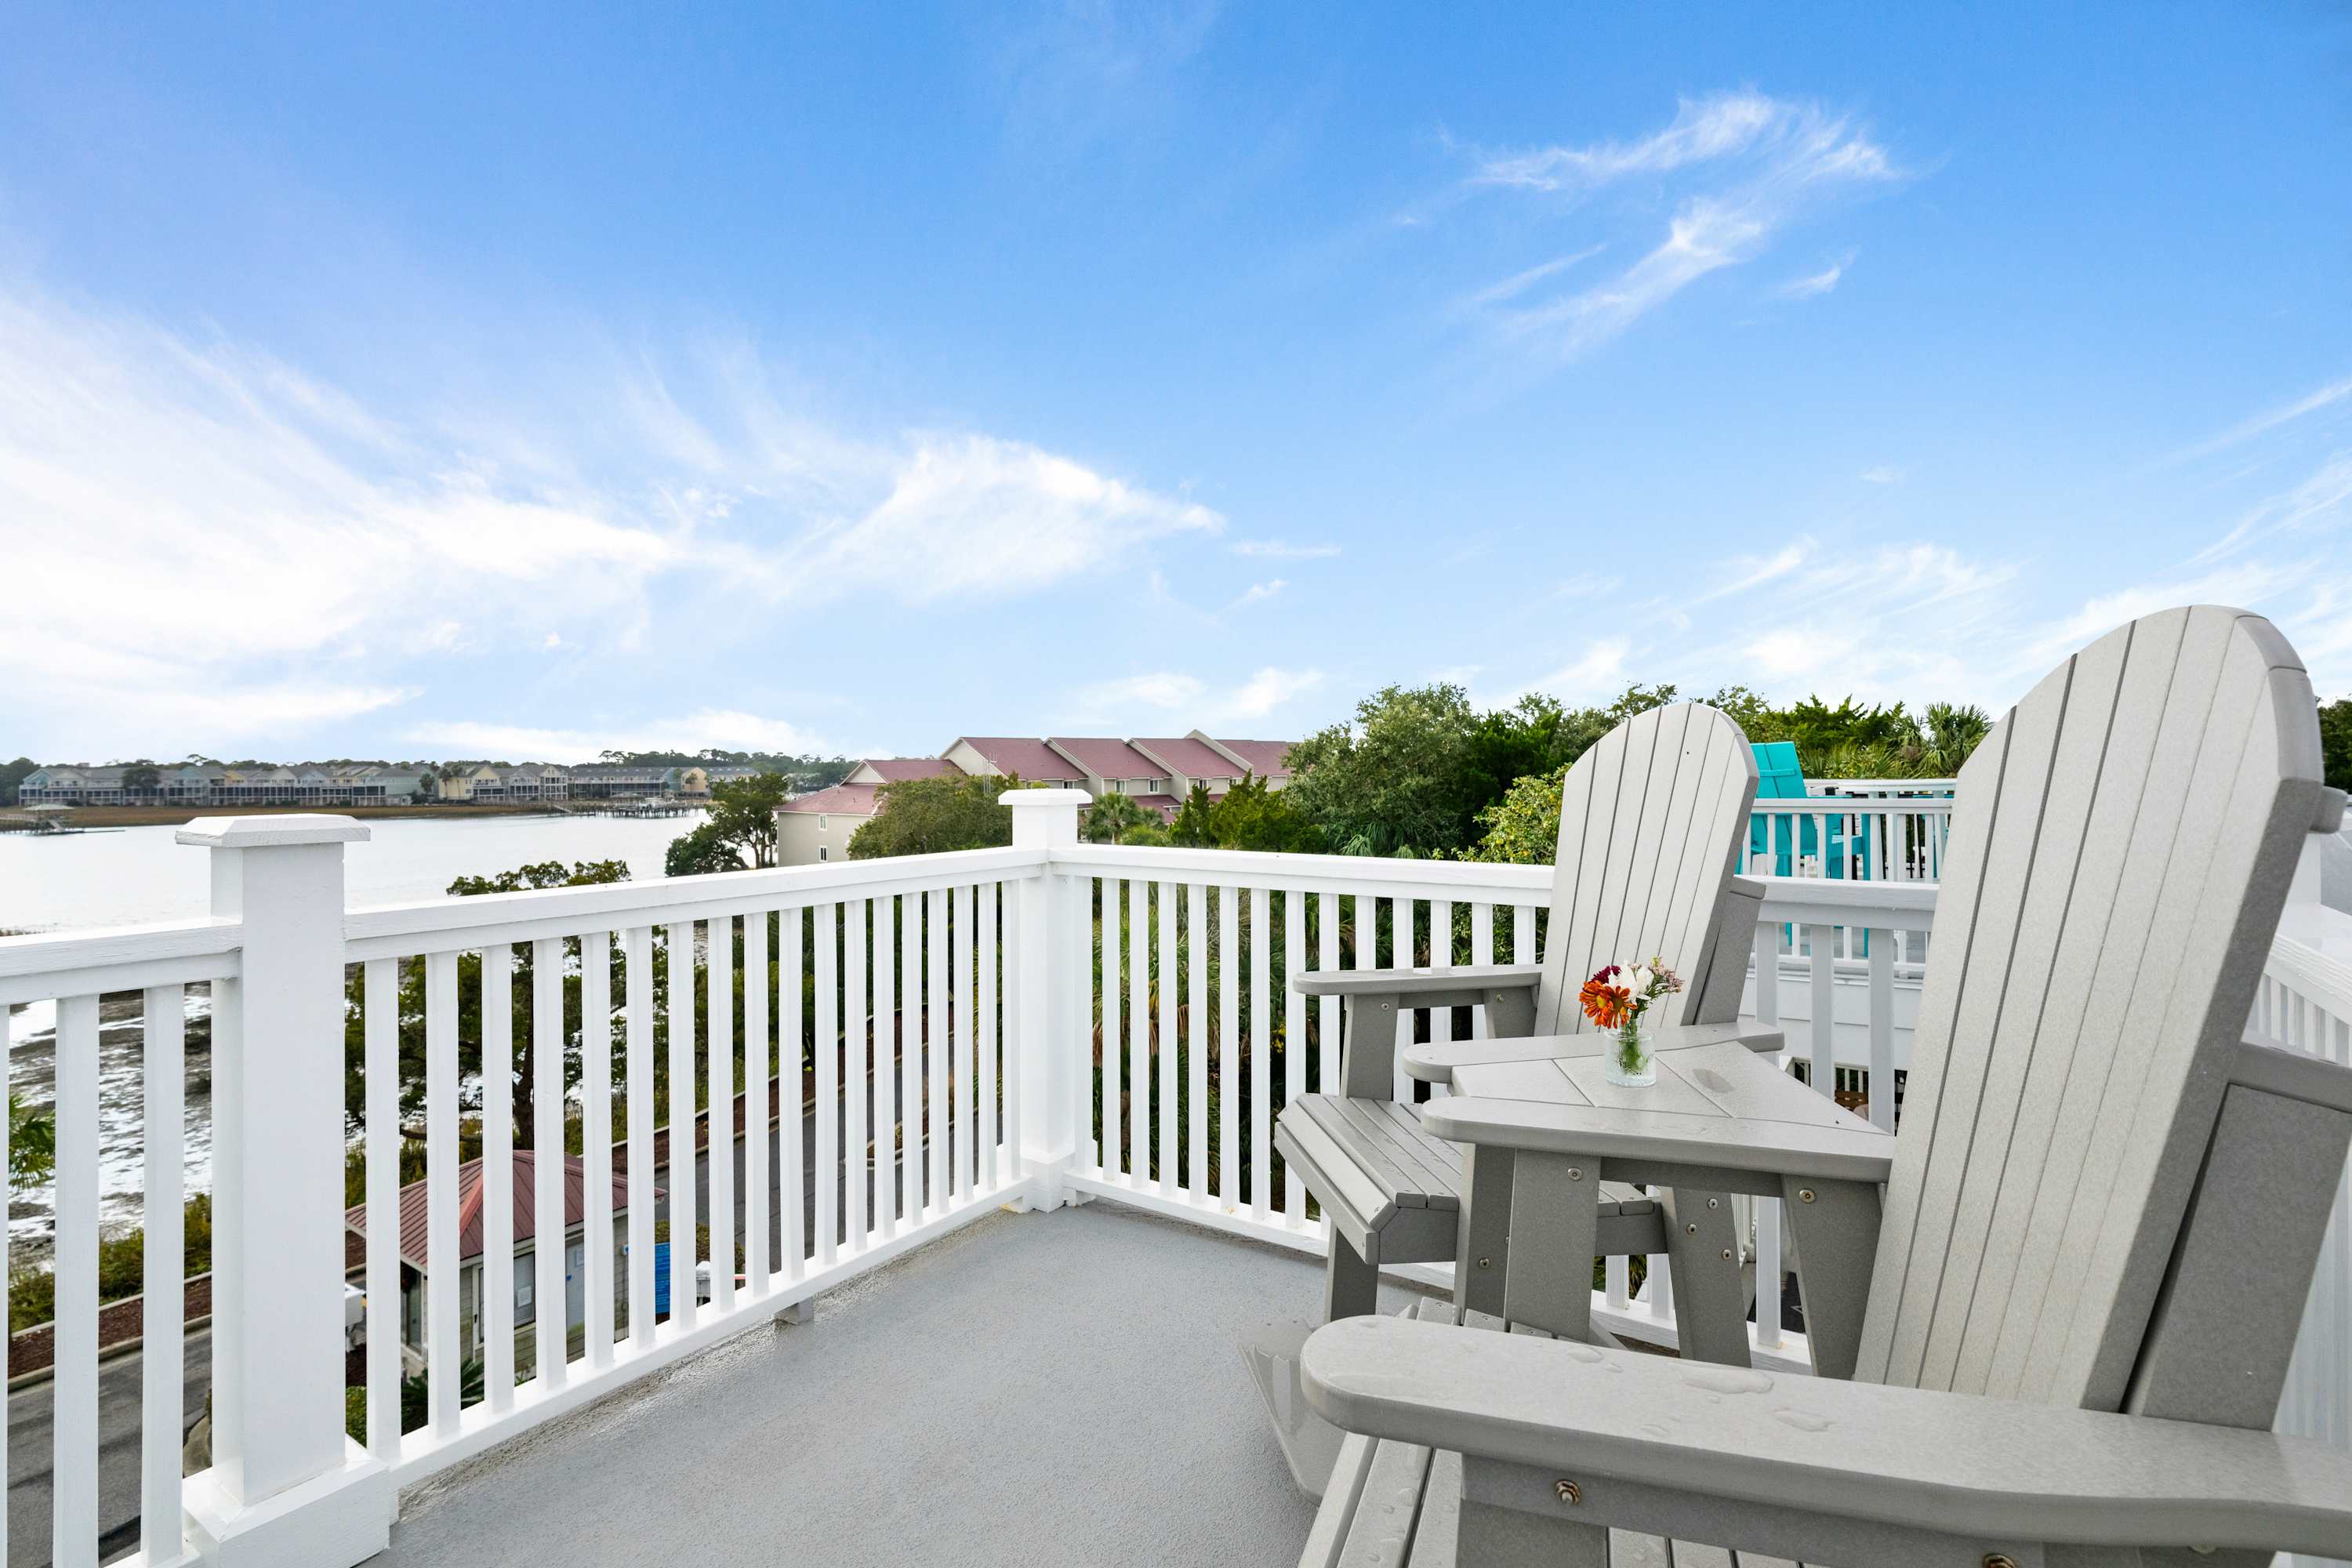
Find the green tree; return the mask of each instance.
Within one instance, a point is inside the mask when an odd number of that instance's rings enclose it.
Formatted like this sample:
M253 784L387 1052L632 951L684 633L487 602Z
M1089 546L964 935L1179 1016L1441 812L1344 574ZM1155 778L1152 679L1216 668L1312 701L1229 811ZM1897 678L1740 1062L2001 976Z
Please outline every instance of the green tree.
M790 794L790 781L781 773L763 773L750 778L720 784L713 787L710 815L707 821L673 842L665 858L666 874L673 876L775 867L779 830L776 812Z
M510 1020L516 1137L520 1147L536 1142L532 1089L541 1037L535 1020L535 945L513 943L509 958ZM462 897L556 888L613 884L631 879L626 862L612 859L567 864L556 860L530 864L491 876L460 876L448 885L448 894ZM399 1103L404 1119L419 1109L425 1079L425 964L404 962L397 966L395 1031ZM467 953L458 959L457 1029L460 1076L468 1081L478 1077L482 1064L482 955ZM365 1089L364 982L362 965L347 970L346 1022L346 1113L354 1127L364 1121ZM578 1015L576 973L566 972L567 1003L553 1046L563 1052L565 1085L580 1079L582 1038L568 1020ZM614 942L610 959L615 972L613 996L623 995L620 945ZM657 1009L667 965L656 978Z
M1979 707L1933 701L1925 707L1916 738L1901 752L1905 764L1916 770L1906 777L1955 777L1992 727L1990 716Z
M671 841L665 853L665 875L672 878L737 871L746 868L736 847L727 840L716 823L707 822Z
M1135 834L1150 826L1157 826L1157 818L1129 795L1113 791L1103 795L1082 812L1079 826L1080 837L1087 842L1115 844L1130 841Z
M12 1184L23 1184L40 1181L54 1168L56 1151L55 1140L56 1125L54 1112L29 1105L13 1091L8 1097L9 1139L7 1173Z
M1012 810L999 803L999 796L1009 790L1024 787L1016 777L955 777L911 779L878 786L877 814L853 834L847 849L851 858L868 858L1007 846L1012 842Z
M2332 787L2352 791L2352 697L2321 706L2319 711L2325 782Z
M152 763L142 762L125 768L122 776L122 785L127 800L143 795L151 797L160 793L162 783L162 771Z
M1326 728L1292 749L1288 806L1318 827L1328 842L1385 855L1402 847L1453 851L1468 844L1492 776L1473 748L1481 722L1460 686L1441 684L1420 688L1388 687L1359 703L1354 721Z
M20 756L0 766L0 805L18 805L18 791L23 780L38 767L29 757Z
M1169 827L1170 841L1178 846L1189 847L1213 847L1217 842L1212 820L1214 804L1204 784L1195 782Z
M1214 806L1210 815L1210 827L1217 846L1227 849L1316 854L1326 847L1322 832L1288 805L1286 791L1275 791L1253 774L1245 774Z
M1516 782L1502 799L1479 814L1484 835L1465 857L1472 860L1524 864L1552 864L1556 855L1562 812L1563 785L1567 763L1549 773L1529 775Z

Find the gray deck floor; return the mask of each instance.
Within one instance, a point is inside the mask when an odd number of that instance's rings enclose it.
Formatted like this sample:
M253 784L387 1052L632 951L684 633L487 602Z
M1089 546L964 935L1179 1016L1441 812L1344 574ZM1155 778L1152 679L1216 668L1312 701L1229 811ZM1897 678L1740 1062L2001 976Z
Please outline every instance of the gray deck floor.
M1320 1309L1319 1263L1097 1202L1072 1211L992 1216L821 1300L815 1324L754 1331L410 1492L381 1565L672 1563L689 1561L969 1564L1267 1563L1296 1562L1313 1513L1290 1482L1238 1348L1247 1334Z

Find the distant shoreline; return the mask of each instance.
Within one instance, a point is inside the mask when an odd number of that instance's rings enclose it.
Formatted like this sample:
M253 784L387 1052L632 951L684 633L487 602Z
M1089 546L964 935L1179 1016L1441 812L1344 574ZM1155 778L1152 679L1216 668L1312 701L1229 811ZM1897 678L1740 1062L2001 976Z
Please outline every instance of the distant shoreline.
M544 803L472 805L311 805L224 806L152 805L75 806L61 817L66 826L121 826L183 824L194 818L310 813L322 813L364 818L459 819L497 816L571 816Z

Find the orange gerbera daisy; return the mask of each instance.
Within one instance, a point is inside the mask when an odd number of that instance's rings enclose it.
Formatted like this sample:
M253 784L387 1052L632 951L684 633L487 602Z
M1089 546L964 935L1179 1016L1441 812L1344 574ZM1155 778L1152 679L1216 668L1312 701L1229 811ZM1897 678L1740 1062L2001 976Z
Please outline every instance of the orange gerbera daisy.
M1579 997L1585 1016L1598 1027L1611 1030L1621 1026L1634 1006L1629 987L1609 984L1605 977L1615 970L1612 966L1585 982Z

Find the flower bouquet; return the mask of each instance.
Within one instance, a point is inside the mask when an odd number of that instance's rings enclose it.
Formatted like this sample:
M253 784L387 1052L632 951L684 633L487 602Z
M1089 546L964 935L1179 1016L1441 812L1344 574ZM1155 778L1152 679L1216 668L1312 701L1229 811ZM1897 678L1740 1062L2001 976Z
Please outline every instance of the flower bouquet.
M1682 991L1685 983L1655 955L1645 964L1607 965L1593 974L1580 989L1580 1003L1586 1017L1597 1027L1615 1033L1618 1041L1605 1062L1605 1078L1612 1084L1638 1087L1655 1083L1654 1058L1643 1028L1643 1015L1654 1000Z

